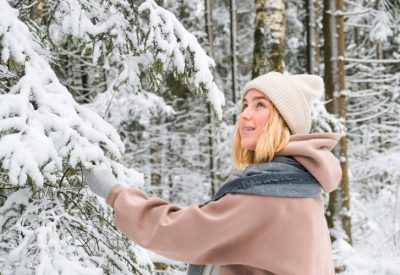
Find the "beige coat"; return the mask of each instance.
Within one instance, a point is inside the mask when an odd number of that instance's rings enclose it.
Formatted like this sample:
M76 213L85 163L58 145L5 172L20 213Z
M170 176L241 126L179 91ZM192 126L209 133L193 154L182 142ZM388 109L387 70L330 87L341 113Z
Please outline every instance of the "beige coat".
M172 259L195 264L212 264L220 266L220 275L270 274L287 275L330 275L334 273L329 232L324 215L324 206L321 196L306 198L273 197L243 194L228 194L217 201L206 204L195 204L187 208L182 208L155 197L150 198L138 188L126 188L116 184L108 195L107 201L115 210L115 222L117 227L129 238L146 248ZM325 191L329 192L336 188L340 181L341 173L339 162L331 152L340 137L337 133L321 133L319 134L293 135L288 145L279 155L291 155L313 174Z

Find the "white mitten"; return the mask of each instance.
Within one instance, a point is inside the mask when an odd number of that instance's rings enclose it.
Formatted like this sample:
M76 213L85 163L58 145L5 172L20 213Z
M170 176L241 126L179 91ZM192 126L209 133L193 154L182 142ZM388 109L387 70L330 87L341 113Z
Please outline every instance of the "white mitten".
M117 184L117 181L113 174L112 175L111 169L108 169L100 167L95 167L88 170L84 169L83 171L83 175L89 187L93 193L104 198L107 198L109 192L113 186Z

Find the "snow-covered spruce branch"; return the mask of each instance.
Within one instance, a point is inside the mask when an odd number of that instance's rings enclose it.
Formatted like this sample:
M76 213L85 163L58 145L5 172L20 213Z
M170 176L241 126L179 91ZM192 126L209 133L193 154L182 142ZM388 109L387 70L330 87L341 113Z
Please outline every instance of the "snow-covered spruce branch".
M107 110L111 115L107 121L117 128L124 122L131 121L135 121L142 125L149 125L151 117L161 116L170 117L176 114L176 113L172 107L166 104L163 98L153 93L143 91L137 94L133 94L129 91L123 90L117 93L113 93L106 92L98 95L94 101L88 105L97 110Z
M193 77L190 73L187 78L187 83L189 87L194 86L194 88L200 92L204 90L208 91L208 99L212 104L219 118L222 119L222 112L221 108L225 103L223 94L217 87L213 81L213 77L209 68L215 66L214 62L204 51L198 43L196 38L185 29L172 13L157 6L153 0L147 0L139 7L139 11L143 13L147 11L149 13L148 36L148 40L153 42L161 51L157 54L156 59L165 60L171 60L178 74L184 74L193 71Z
M357 77L359 78L351 77L351 78L349 77L346 81L350 83L389 83L393 82L397 80L397 78L394 74L394 76L387 76L389 77L379 79L379 78L365 78Z
M140 185L140 175L132 170L124 169L116 162L124 151L124 147L116 131L99 116L88 109L76 103L69 92L59 81L57 77L45 59L37 53L37 46L28 29L17 17L18 13L2 0L0 13L1 61L4 65L12 59L23 66L24 75L8 93L0 95L0 117L4 118L0 121L0 157L2 168L8 171L9 180L11 184L25 185L29 177L37 186L42 186L44 181L55 182L58 176L63 169L63 163L75 168L79 163L87 167L95 163L112 167L121 181L126 182L128 178L135 178Z
M351 119L347 119L346 122L349 123L356 123L363 122L375 119L381 117L385 114L387 114L390 110L390 108L386 107L388 108L380 109L379 108L379 112L377 112L366 117L357 118Z
M49 64L44 51L34 38L25 24L18 19L18 11L11 8L5 0L0 0L0 35L1 63L7 74L19 76L12 82L12 87L0 86L0 195L0 269L2 274L100 274L108 273L113 275L117 272L125 274L149 274L151 265L145 251L133 245L112 226L112 214L110 209L102 206L103 202L87 192L82 181L76 172L82 166L90 167L94 164L103 165L112 169L121 183L130 182L139 185L143 182L142 174L126 168L118 162L125 149L116 131L97 114L76 103L69 92L60 82Z
M96 202L83 191L78 191L70 187L57 190L53 189L48 189L45 197L38 192L33 192L27 188L21 189L11 194L6 202L0 209L0 226L8 230L1 232L0 266L3 274L101 274L105 271L114 275L117 270L123 274L149 274L147 263L143 261L146 257L139 249L129 245L126 240L117 232L112 224L112 216L108 208L95 207Z
M325 107L324 102L316 102L312 107L313 111L312 112L312 131L315 132L333 132L346 133L346 129L344 124L338 119L338 117L328 113Z
M135 93L141 91L143 82L154 90L158 88L162 79L167 72L173 73L175 77L185 83L189 89L199 94L206 92L219 118L222 118L222 107L224 103L223 93L216 87L210 68L216 65L200 46L196 38L184 28L172 13L156 5L153 0L146 0L137 8L132 2L124 1L111 1L96 3L83 0L67 0L62 2L53 17L50 36L52 40L60 42L67 38L74 38L76 43L80 45L82 55L92 57L92 61L110 71L114 78L108 86L107 93L123 90L128 90Z
M365 116L378 113L384 113L390 109L389 104L390 106L391 98L389 97L383 97L378 103L372 106L367 107L369 108L364 108L360 110L356 110L352 109L352 111L347 113L348 118L356 117L360 117L365 118ZM352 119L347 119L350 120Z
M336 11L335 14L335 16L351 16L363 14L367 14L371 12L373 10L371 9L367 9L363 10L359 10L351 12Z
M391 63L395 64L400 63L400 59L364 59L354 58L346 57L345 56L344 61L349 62L370 63L383 63L387 64Z

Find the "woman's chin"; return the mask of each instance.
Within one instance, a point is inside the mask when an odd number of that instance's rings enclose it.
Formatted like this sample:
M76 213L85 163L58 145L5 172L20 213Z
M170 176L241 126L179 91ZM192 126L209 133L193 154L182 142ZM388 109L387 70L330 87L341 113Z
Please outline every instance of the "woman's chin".
M242 141L241 143L241 147L247 150L254 151L256 146L254 145L256 144L248 143Z

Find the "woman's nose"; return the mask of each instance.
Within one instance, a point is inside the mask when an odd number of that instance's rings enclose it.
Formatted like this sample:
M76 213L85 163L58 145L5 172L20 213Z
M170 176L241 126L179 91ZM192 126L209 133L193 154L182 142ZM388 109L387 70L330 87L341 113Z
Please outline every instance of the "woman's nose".
M249 108L247 108L243 110L241 114L241 116L242 118L247 120L251 118L251 110L250 112Z

